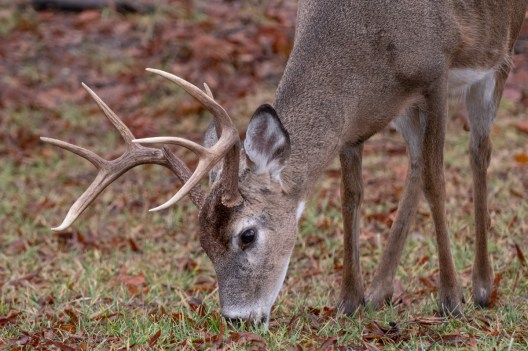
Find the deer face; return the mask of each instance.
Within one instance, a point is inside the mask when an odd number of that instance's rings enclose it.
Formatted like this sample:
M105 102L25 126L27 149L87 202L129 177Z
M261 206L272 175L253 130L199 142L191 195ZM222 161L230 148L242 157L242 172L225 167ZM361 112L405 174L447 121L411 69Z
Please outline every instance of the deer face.
M218 280L222 313L226 319L241 319L267 323L270 311L282 285L295 241L297 228L296 213L298 203L287 194L281 185L280 173L288 158L290 149L289 137L272 107L265 104L256 111L249 125L239 167L239 178L238 189L243 200L239 205L231 207L225 206L222 202L222 184L214 184L221 169L215 169L211 172L212 190L205 201L200 213L201 244L214 265ZM206 145L215 142L214 129L210 128L206 137Z

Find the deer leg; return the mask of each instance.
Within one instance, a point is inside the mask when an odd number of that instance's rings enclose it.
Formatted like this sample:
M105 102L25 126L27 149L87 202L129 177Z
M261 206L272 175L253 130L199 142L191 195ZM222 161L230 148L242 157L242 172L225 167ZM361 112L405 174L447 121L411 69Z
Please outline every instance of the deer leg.
M462 313L461 305L462 296L451 252L448 231L446 223L445 200L444 155L444 150L447 108L447 83L445 77L432 85L430 91L425 95L426 103L426 114L423 147L422 152L424 164L422 179L424 194L429 204L434 224L439 260L440 278L439 295L440 309L442 313L461 317Z
M363 184L361 172L362 164L362 156L363 144L357 145L353 145L345 144L340 151L340 159L342 170L341 194L342 198L342 211L344 226L344 257L343 276L340 300L338 308L341 311L348 314L354 313L359 306L364 302L364 294L363 283L360 266L359 239L359 227L360 207L363 196Z
M487 246L487 234L490 224L487 202L487 172L492 148L489 134L497 109L508 72L497 72L491 72L487 77L471 86L466 96L466 103L470 125L470 140L469 144L471 164L473 179L473 195L476 237L475 246L475 255L472 278L473 286L473 300L476 305L484 307L488 306L492 290L493 278L493 270L489 258Z
M421 191L421 180L423 164L422 159L422 154L423 132L420 123L420 113L416 107L406 115L401 116L394 120L394 125L406 141L409 154L409 167L405 183L404 193L398 207L396 218L391 228L388 240L384 248L381 260L366 298L368 304L375 308L380 308L385 301L389 302L393 294L393 282L398 264L400 260L409 229L414 219L419 202Z

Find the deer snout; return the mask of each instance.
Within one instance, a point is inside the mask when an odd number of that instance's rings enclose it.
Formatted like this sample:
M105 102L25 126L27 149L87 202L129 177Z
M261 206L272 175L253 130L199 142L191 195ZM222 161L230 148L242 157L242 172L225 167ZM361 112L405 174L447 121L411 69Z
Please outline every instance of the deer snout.
M239 327L245 323L249 323L253 326L257 326L258 327L263 326L267 327L269 320L269 314L245 314L235 315L237 314L223 312L223 317L226 321L228 325L235 327Z
M237 328L244 324L245 323L249 323L253 326L257 327L262 326L267 326L268 322L268 316L263 316L259 318L261 319L249 319L233 318L225 316L223 316L227 323L229 325L233 327Z

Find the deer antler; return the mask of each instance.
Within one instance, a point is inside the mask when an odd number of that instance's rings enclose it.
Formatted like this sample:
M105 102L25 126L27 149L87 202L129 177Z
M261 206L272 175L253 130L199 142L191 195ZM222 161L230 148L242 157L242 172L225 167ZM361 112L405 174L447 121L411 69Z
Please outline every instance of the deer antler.
M158 137L137 139L131 142L143 144L162 143L176 144L182 146L194 152L199 158L199 162L195 171L190 178L180 190L169 200L165 203L157 207L149 211L156 211L170 207L186 195L190 190L194 188L203 177L219 162L225 158L224 166L220 177L219 184L223 186L222 201L226 206L233 206L241 202L241 198L238 188L238 169L240 141L238 132L226 111L214 99L209 87L205 84L205 92L188 82L172 74L159 70L149 68L146 70L162 76L180 86L201 103L210 111L213 116L217 133L219 138L216 144L210 148L206 148L189 140L177 137Z
M47 142L76 154L88 160L98 169L98 173L95 179L87 189L74 203L69 210L62 224L52 229L54 231L62 231L69 227L78 217L95 199L108 185L132 168L142 164L156 164L164 166L172 170L182 183L186 183L191 177L191 172L186 165L167 148L159 149L149 147L145 147L133 142L135 137L127 127L109 107L88 87L83 83L82 85L88 92L121 135L127 146L125 153L117 159L110 161L104 159L91 151L75 145L62 141L56 139L41 137L42 141ZM200 209L202 205L204 197L203 193L199 187L195 187L196 183L186 192L190 192L191 199Z

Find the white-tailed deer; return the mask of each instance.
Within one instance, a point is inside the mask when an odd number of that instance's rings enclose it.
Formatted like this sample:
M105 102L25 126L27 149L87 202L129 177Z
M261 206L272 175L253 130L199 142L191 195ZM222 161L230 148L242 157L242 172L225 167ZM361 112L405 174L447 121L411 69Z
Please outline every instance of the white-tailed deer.
M250 121L243 147L228 115L215 101L207 86L204 92L183 80L164 71L150 70L180 85L212 112L215 124L207 131L205 147L178 137L163 137L135 140L131 133L92 91L88 91L122 134L129 147L124 155L113 161L107 161L85 149L53 139L43 139L89 160L100 170L94 182L74 204L58 230L66 229L107 185L129 169L139 164L154 163L170 168L185 184L173 198L155 210L168 208L188 193L200 210L201 245L212 261L217 274L222 312L226 318L268 321L270 310L282 285L296 238L298 220L311 190L329 162L339 154L342 167L342 208L345 232L343 280L339 306L345 313L353 313L364 301L378 307L392 295L395 272L422 190L430 206L435 229L440 267L439 299L442 312L460 315L462 295L452 259L444 209L445 191L443 152L446 124L448 89L465 95L471 131L470 156L473 173L476 241L473 275L473 302L481 306L489 304L493 274L487 251L488 216L486 175L491 149L489 133L511 65L512 48L526 11L527 0L375 0L371 1L335 0L300 0L294 47L276 95L274 106L264 105L258 108ZM363 142L392 121L408 143L410 161L405 190L376 275L369 291L365 295L359 262L359 212L363 191L361 172ZM141 146L152 143L173 143L189 149L198 155L200 160L194 174L168 150ZM211 189L205 197L197 184L209 172Z

